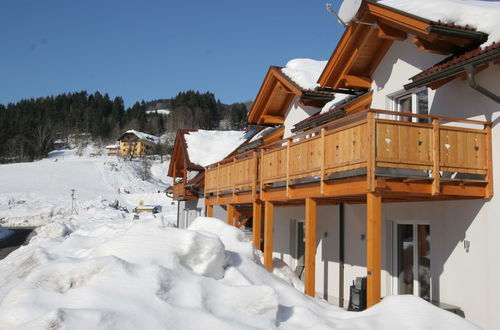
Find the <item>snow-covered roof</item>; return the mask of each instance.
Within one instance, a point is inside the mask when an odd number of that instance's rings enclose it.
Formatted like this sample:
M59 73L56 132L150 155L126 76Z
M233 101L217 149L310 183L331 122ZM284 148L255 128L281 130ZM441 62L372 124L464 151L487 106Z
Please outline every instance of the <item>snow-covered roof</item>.
M335 93L335 98L329 102L325 104L319 114L322 114L328 112L329 110L342 103L349 97L352 96L349 94Z
M119 148L119 145L113 144L115 145L108 145L104 147L107 149L114 149Z
M134 130L129 130L124 133L125 134L134 134L138 138L142 140L148 141L155 144L159 143L159 138L155 136L145 133Z
M500 42L500 2L493 2L470 0L421 0L417 1L413 0L381 0L378 3L436 22L448 23L468 27L472 27L481 32L489 34L488 40L482 46L487 46L495 42Z
M153 114L168 115L170 114L171 110L167 109L157 109L155 110L147 110L146 113L149 114Z
M195 132L189 132L184 135L184 138L186 142L189 159L192 163L202 166L207 166L223 159L227 156L246 140L245 135L245 131L229 131L207 130L199 130Z
M319 77L324 69L328 61L320 61L309 59L301 58L297 58L289 61L284 68L281 69L282 72L294 82L302 88L306 90L314 90L318 86L317 81Z

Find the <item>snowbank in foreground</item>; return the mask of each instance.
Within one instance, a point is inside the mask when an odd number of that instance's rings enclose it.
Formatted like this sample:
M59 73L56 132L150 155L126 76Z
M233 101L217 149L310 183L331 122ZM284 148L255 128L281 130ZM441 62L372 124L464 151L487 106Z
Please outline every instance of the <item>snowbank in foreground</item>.
M105 218L78 219L56 222L38 229L38 236L0 262L0 329L24 328L115 329L250 329L254 328L325 329L400 329L409 327L432 329L476 329L473 325L457 316L439 309L418 298L410 296L389 297L373 308L361 313L347 312L321 301L306 296L291 286L292 278L281 279L263 267L260 262L260 255L245 238L241 231L215 218L197 218L188 231L166 226L160 219L151 216L149 220L131 221L121 216L118 211L113 211Z

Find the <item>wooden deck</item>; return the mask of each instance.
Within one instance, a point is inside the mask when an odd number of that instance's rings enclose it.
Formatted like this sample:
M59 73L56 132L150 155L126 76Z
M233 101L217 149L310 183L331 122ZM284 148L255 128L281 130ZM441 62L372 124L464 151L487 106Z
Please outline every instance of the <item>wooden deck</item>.
M227 223L235 224L235 206L243 204L252 205L253 242L256 248L261 249L261 228L264 227L264 265L272 269L274 207L281 205L305 204L305 293L315 296L316 205L342 202L367 204L366 232L367 280L367 305L372 306L381 300L382 224L382 202L424 201L459 199L480 199L493 197L491 123L464 119L430 116L371 109L351 115L328 124L226 160L206 168L205 195L208 215L213 216L213 205L223 204L227 206Z
M257 151L249 152L210 166L206 169L205 196L209 205L252 203L256 200L289 203L303 200L307 197L316 198L320 202L342 201L351 202L366 202L366 193L379 192L385 202L455 199L460 198L487 198L492 197L491 125L487 122L453 118L400 113L372 109L339 120L270 145L263 146Z
M192 192L185 188L185 186L184 182L180 182L173 185L173 199L176 200L185 200L196 199L199 198L192 193Z

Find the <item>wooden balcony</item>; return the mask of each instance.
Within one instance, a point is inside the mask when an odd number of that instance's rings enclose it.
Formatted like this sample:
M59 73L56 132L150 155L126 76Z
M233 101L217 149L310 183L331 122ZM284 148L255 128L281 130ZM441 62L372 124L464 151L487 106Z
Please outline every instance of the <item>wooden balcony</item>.
M197 199L198 197L186 188L184 182L181 181L173 185L173 199L176 200L182 201L183 200Z
M455 118L411 114L372 109L349 116L295 136L210 166L206 170L205 193L208 205L250 203L256 200L290 203L308 198L354 202L366 202L366 193L377 192L386 201L439 200L465 198L487 198L492 197L491 124L487 122Z

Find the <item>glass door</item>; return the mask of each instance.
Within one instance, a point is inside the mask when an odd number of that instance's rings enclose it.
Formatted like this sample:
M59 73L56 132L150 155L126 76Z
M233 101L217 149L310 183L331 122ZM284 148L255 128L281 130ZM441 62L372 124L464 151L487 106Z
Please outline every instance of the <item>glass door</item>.
M397 294L410 294L417 295L424 299L429 301L431 297L430 247L430 225L426 224L396 224L395 237L395 261L396 281L395 285Z

